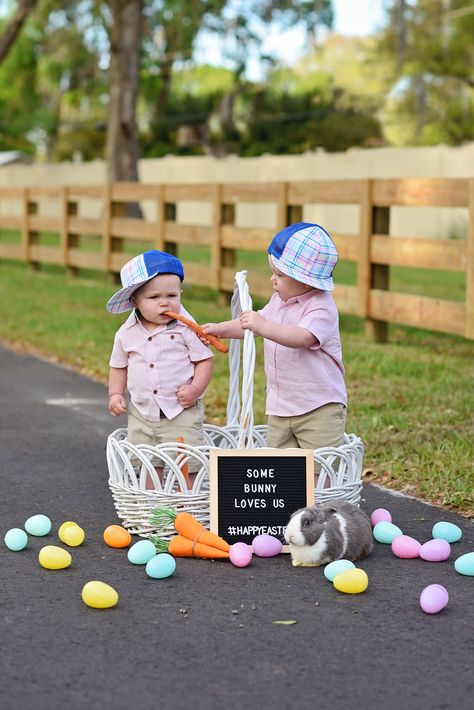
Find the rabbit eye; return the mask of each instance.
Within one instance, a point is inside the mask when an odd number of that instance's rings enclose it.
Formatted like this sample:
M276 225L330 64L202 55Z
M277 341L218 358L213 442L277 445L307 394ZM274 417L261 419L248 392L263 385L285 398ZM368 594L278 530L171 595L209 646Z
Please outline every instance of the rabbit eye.
M306 519L303 524L304 527L308 527L310 525L310 521L307 519Z

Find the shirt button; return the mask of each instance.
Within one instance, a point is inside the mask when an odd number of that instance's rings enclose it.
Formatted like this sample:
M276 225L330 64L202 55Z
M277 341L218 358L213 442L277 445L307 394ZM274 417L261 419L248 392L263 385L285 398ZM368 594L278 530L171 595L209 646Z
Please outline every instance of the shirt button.
M176 337L173 335L171 335L170 338L172 340Z
M159 391L155 389L154 391L153 389L153 394L155 394L155 396L158 392Z
M152 363L150 363L149 367L152 368L154 368L154 364Z
M148 337L147 339L148 341L152 341L152 337Z

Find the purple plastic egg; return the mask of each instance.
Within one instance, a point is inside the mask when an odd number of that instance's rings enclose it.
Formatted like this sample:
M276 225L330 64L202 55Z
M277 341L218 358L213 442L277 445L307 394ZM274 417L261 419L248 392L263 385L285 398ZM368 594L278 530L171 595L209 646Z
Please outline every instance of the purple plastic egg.
M249 565L252 559L252 551L250 547L246 543L238 542L231 545L229 553L229 558L232 564L237 567L245 567Z
M398 557L404 559L410 559L418 557L420 553L421 545L416 539L406 535L401 535L396 537L391 544L392 552Z
M252 542L252 549L255 554L260 557L272 557L281 553L283 545L279 539L273 536L266 534L262 534L255 537Z
M419 556L426 561L437 562L446 560L450 556L451 550L450 544L445 539L432 539L422 545L419 552Z
M423 589L420 596L420 605L423 611L428 614L436 614L447 606L449 599L449 594L444 586L437 584L432 584Z
M378 508L372 512L371 517L371 522L373 527L380 522L392 522L392 517L389 511L383 508Z

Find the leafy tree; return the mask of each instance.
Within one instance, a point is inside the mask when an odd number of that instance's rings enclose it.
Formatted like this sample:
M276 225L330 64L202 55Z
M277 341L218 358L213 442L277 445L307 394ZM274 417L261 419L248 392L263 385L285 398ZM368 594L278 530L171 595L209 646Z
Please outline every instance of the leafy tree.
M474 45L472 41L474 34L474 8L461 0L414 0L410 3L405 0L394 0L389 9L389 24L381 36L378 51L379 56L391 58L392 74L387 84L389 94L385 114L387 136L397 143L420 144L445 143L455 145L474 139Z

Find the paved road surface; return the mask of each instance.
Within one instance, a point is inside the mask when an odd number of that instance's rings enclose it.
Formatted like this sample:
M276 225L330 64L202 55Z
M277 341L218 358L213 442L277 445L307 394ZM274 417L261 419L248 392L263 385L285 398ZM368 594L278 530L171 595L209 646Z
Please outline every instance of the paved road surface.
M288 555L266 560L256 558L250 567L238 570L225 562L179 560L175 576L163 581L149 579L142 568L128 564L125 551L107 548L100 538L106 525L117 522L108 486L104 451L106 435L117 425L106 412L106 388L74 373L31 357L19 356L0 348L2 406L0 428L1 469L0 536L12 527L22 527L28 516L45 512L53 521L53 533L47 538L31 539L26 550L14 554L1 545L1 650L0 706L5 710L49 710L170 708L174 710L236 708L289 710L362 708L366 710L471 709L474 693L474 579L456 574L452 559L474 549L474 522L410 499L394 496L373 486L365 486L363 507L369 514L376 506L388 507L403 531L423 541L429 539L432 524L441 519L457 522L464 530L463 540L454 546L450 561L436 564L419 560L402 561L393 556L389 546L378 544L372 556L359 565L369 573L369 590L360 596L340 595L323 576L322 569L292 569ZM78 521L88 533L85 545L73 550L73 564L68 570L53 572L39 567L36 553L45 544L55 544L57 527L66 520ZM111 611L92 610L83 604L79 595L85 582L96 578L108 582L120 592L120 604ZM450 594L449 606L438 616L426 616L418 607L419 594L428 583L444 583ZM274 625L273 620L297 619L293 626Z

